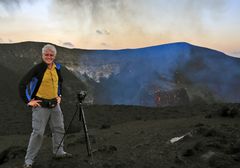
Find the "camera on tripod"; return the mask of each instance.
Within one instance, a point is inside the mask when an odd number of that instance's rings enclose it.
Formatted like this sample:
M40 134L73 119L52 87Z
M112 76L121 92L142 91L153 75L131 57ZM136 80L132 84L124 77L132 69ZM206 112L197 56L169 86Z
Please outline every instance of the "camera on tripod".
M85 91L81 90L83 91L78 91L77 94L77 98L79 102L78 104L77 102L77 108L70 122L58 147L55 153L57 154L60 147L63 142L64 139L77 113L79 113L79 121L81 121L83 125L83 129L85 134L86 146L88 154L88 156L91 156L92 162L93 164L93 155L90 141L88 133L87 125L86 123L85 116L83 108L83 104L82 103L84 100L87 94L87 91Z
M82 103L85 98L87 94L87 92L85 91L79 91L79 93L77 93L77 97L79 102Z

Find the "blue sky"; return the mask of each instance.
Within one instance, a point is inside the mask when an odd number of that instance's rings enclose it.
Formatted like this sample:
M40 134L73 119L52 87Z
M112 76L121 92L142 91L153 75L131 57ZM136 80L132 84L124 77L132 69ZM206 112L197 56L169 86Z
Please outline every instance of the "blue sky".
M240 56L240 9L240 0L0 0L0 43L6 43L26 41L38 41L51 42L63 46L71 48L106 49L136 48L182 41L201 46L207 47L221 51L234 56Z

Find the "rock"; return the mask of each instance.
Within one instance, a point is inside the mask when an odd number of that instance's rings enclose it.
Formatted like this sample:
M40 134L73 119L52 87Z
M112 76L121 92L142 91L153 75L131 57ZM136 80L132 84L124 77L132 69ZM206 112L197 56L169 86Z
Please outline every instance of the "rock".
M81 135L80 137L67 144L69 146L75 146L75 145L80 143L81 144L86 144L86 142L85 135ZM89 139L91 144L95 144L96 142L96 140L94 136L93 135L89 135Z
M102 167L105 168L111 168L112 166L112 164L108 162L104 162L106 163L103 163Z
M199 123L194 126L196 127L201 127L205 125L203 123Z
M229 152L231 154L233 154L240 153L240 140L238 140L238 141L230 145Z
M238 153L233 155L232 156L233 160L238 161L236 162L240 162L240 153Z
M108 145L110 146L104 145L97 150L104 153L108 153L111 154L116 151L117 151L117 147L113 145Z
M111 125L109 124L104 124L99 128L102 129L107 129L111 128Z
M222 107L222 109L220 111L220 115L223 117L230 117L234 118L239 112L239 109L236 107L231 107L226 106Z
M232 166L234 163L234 161L231 156L220 153L215 153L214 155L209 158L209 162L208 162L211 167L216 168L225 168L232 167Z
M22 159L25 155L25 149L22 147L16 146L12 146L4 150L0 153L0 165L13 159L20 158L22 157Z
M186 157L193 156L194 154L194 150L192 149L186 149L183 153L182 155Z
M208 151L208 152L202 155L201 158L206 161L208 161L211 157L215 155L216 153L212 151Z
M220 130L218 130L214 128L211 128L207 130L204 135L206 137L225 137L224 133L219 131Z

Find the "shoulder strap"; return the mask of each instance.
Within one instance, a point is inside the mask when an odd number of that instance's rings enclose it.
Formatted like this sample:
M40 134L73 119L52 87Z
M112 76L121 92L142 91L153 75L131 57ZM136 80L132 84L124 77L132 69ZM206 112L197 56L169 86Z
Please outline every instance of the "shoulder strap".
M61 66L61 64L57 63L55 63L56 67L56 69L60 70Z

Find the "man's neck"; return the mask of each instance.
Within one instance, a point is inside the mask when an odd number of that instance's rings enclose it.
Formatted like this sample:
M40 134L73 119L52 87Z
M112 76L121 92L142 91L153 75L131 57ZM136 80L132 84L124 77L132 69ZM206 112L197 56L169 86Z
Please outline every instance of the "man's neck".
M53 65L53 63L49 64L48 65L48 69L52 69Z

